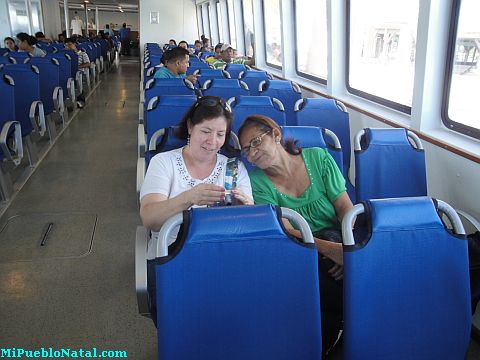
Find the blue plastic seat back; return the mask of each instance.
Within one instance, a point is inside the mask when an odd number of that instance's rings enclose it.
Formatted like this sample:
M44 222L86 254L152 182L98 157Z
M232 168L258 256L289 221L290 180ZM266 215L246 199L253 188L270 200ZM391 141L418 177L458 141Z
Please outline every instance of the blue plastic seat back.
M58 51L56 52L61 51L65 50L65 45L62 43L54 43L50 45Z
M43 102L45 115L51 114L54 110L53 95L55 87L60 86L60 66L52 62L51 58L41 57L35 57L31 58L29 64L35 65L39 69L40 81L40 94L42 102Z
M8 54L9 53L9 49L7 48L0 48L0 56L2 57Z
M209 57L214 57L215 55L215 53L213 52L208 52L204 51L199 54L200 58L200 59L205 60Z
M189 75L194 73L195 71L200 70L206 69L208 70L212 69L207 63L203 62L192 62L194 63L190 63L190 65L187 70L186 74Z
M59 69L59 74L60 86L62 86L64 99L68 98L68 92L67 85L68 79L72 77L71 74L71 58L66 56L65 57L66 53L61 52L53 54L49 54L46 56L54 59L58 61Z
M155 266L157 324L158 334L158 358L164 360L206 359L253 360L267 359L286 360L296 359L311 360L321 358L321 337L317 254L314 247L302 245L285 235L275 208L270 205L256 206L218 207L192 209L184 215L186 226L184 239L177 239L176 249L169 260ZM188 345L184 342L188 335Z
M213 96L222 97L226 101L232 97L240 96L245 95L250 95L249 90L245 89L241 84L239 80L235 79L212 79L209 85L205 84L202 90L203 95L208 96Z
M10 57L8 56L0 56L0 64L10 64L12 63Z
M148 58L148 62L150 63L150 66L156 66L161 64L161 58L162 60L163 53L161 54L150 54Z
M18 52L10 52L8 56L14 58L17 63L24 63L26 59L30 58L29 54L26 52L20 52L16 51Z
M165 96L154 97L147 105L146 117L144 119L144 124L147 135L147 147L153 134L158 130L179 124L187 111L197 100L196 96L192 95L163 95Z
M325 130L319 127L305 126L283 126L282 131L283 139L286 140L290 138L298 141L297 145L303 148L319 147L320 148L327 149L330 154L335 161L339 169L345 177L345 175L342 171L343 167L343 163L342 148L338 149L333 146L329 145L326 139Z
M286 117L287 125L297 125L295 115L294 109L295 103L301 98L301 94L297 89L296 91L292 82L288 80L267 80L263 90L260 91L260 95L269 96L279 99L283 104L285 108Z
M238 79L241 72L249 71L246 65L242 64L233 64L229 63L231 64L227 64L225 68L225 71L227 71L232 79Z
M150 161L156 154L180 148L187 144L187 139L181 139L175 136L175 131L176 133L177 126L170 126L164 129L164 134L160 137L155 150L149 150L145 152L145 169L148 169L149 163Z
M427 196L425 157L424 151L414 148L409 142L406 129L391 129L365 129L364 144L361 151L355 151L355 179L356 201L360 202L369 199L421 196Z
M199 69L198 74L200 75L197 79L199 87L203 87L204 83L208 80L217 79L227 79L228 77L226 73L223 70L219 69Z
M68 55L71 59L70 66L71 64L71 73L70 77L74 78L75 79L77 71L79 70L78 61L78 56L73 50L65 49L66 50L62 50L62 52Z
M260 82L268 80L271 78L269 74L265 71L249 70L243 72L243 74L241 74L239 79L243 81L248 85L249 89L251 95L259 95L260 93L258 89L259 87Z
M248 116L258 114L270 117L280 126L284 126L286 122L285 112L280 109L272 100L270 97L264 96L238 96L231 105L233 116L233 120L232 129L234 132L238 132L238 130Z
M3 128L4 124L10 121L16 121L16 115L15 111L16 107L15 102L15 96L14 81L9 79L9 75L6 75L2 70L0 73L0 97L2 100L2 105L0 109L0 132ZM4 159L3 151L0 151L0 161Z
M356 224L356 246L344 246L344 358L354 360L406 359L413 360L436 359L464 359L469 345L471 324L471 309L468 264L468 253L466 237L453 234L446 230L438 215L433 201L428 198L404 198L400 199L374 200L366 202L366 221L362 224Z
M94 64L96 57L96 51L94 51L93 46L88 43L81 43L77 44L77 49L82 51L86 52L89 58L90 62L93 62Z
M165 79L154 78L150 87L145 89L145 104L149 104L148 103L153 96L171 95L197 95L196 90L188 87L184 81L184 80L179 78Z
M16 119L21 124L22 136L26 136L30 134L33 129L30 117L30 107L33 102L41 100L40 91L40 76L35 65L29 64L17 64L13 65L4 66L3 73L12 77L15 83L14 89L15 99L15 109Z
M190 67L193 64L200 63L202 62L198 57L194 55L190 55L189 58Z

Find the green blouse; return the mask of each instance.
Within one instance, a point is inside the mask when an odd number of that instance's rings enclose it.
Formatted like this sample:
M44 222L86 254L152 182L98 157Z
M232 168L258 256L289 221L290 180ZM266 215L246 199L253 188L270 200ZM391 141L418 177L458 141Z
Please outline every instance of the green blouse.
M311 228L312 232L316 232L326 228L331 228L340 229L340 224L337 218L333 204L342 193L346 191L345 182L344 178L337 165L326 149L316 148L308 148L302 150L302 155L310 180L310 184L303 194L297 197L282 193L276 189L274 185L261 169L257 169L250 173L250 177L255 203L260 204L272 204L292 209L296 211L303 216Z

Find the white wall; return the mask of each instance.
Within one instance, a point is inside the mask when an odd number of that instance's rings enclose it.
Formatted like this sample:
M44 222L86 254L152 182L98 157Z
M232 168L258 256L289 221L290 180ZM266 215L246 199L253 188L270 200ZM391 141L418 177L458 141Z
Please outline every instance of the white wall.
M63 10L61 14L59 3L56 1L46 0L42 0L41 4L42 6L43 23L44 27L43 31L46 37L54 40L58 39L58 34L62 33L62 27L63 23L62 19L64 16Z
M194 0L180 0L176 1L164 0L139 0L140 24L140 40L141 46L148 42L165 43L172 38L178 41L185 40L190 43L198 37L197 30L196 10ZM150 12L159 12L159 24L150 24Z
M126 12L122 13L118 11L99 11L99 16L100 30L104 29L106 24L114 23L114 30L119 30L124 22L125 22L130 29L134 31L139 31L139 18L138 13L128 13ZM78 15L82 21L85 21L85 14L84 10L77 10L69 9L69 16L71 20L74 16L74 12L77 11ZM93 8L88 14L90 21L95 22L95 11Z

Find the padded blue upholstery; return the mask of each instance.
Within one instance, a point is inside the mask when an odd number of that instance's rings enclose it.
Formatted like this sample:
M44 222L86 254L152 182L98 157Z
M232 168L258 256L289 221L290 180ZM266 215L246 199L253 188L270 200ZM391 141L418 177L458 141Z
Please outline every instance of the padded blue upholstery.
M251 95L260 95L258 88L261 81L265 81L270 79L270 77L266 71L247 70L249 71L246 71L241 75L240 80L244 81L248 86Z
M366 202L367 225L356 225L358 233L372 232L366 243L356 238L357 246L344 246L344 359L354 360L359 359L379 360L394 359L422 360L429 359L464 359L469 345L471 324L471 312L467 242L465 237L453 235L445 229L437 214L434 204L430 198L405 198L401 199L375 200Z
M32 57L29 63L38 67L40 72L40 91L41 101L43 102L45 115L51 114L54 110L53 93L56 86L60 86L60 65L53 63L51 59L46 57Z
M355 151L355 177L356 201L360 202L369 199L421 196L427 195L427 189L424 151L415 149L409 142L406 129L367 129L364 138L365 145L361 151Z
M144 124L147 135L147 148L152 136L157 130L175 125L179 123L189 108L196 102L197 98L193 95L179 95L175 96L171 95L157 97L158 100L153 104L152 109L146 111L146 116L144 119Z
M194 62L192 63L191 63L187 70L186 74L189 75L194 73L195 71L205 69L212 69L207 63L201 62Z
M196 95L195 89L188 88L184 81L184 80L179 78L163 79L154 78L152 83L154 84L149 88L145 89L145 104L148 104L149 100L155 96L170 95Z
M226 65L224 70L226 70L229 74L232 79L238 79L241 72L248 71L248 69L246 65L242 64L231 64L231 63Z
M297 92L293 87L292 82L288 80L267 80L265 86L264 90L260 91L260 95L269 96L279 99L283 104L285 108L286 118L287 125L296 125L296 119L294 110L294 106L297 101L301 98L301 93Z
M71 58L66 56L67 55L63 52L52 54L48 54L47 57L56 59L59 63L59 75L60 85L63 90L63 96L65 100L68 96L67 82L69 78L72 78L71 69Z
M3 73L12 77L15 83L14 89L15 99L15 106L16 120L20 122L22 131L22 136L26 136L30 134L33 129L31 121L29 116L31 104L35 101L39 101L41 99L40 92L40 76L36 71L34 65L28 64L17 64L15 65L8 65L3 68Z
M238 130L248 116L255 114L265 115L273 119L278 124L282 126L286 124L285 112L279 109L278 106L274 105L271 98L267 96L238 96L232 104L233 121L232 128L233 132L238 132Z
M71 60L70 65L71 63L71 73L70 77L74 78L75 79L76 74L79 69L78 64L78 56L75 52L71 50L65 49L66 50L62 50L62 51L70 56Z
M199 75L200 75L197 80L200 87L204 85L205 81L213 79L224 79L228 78L223 70L217 69L199 69Z
M5 75L2 70L0 73L0 98L2 102L2 105L0 109L0 131L2 130L5 124L10 121L15 121L16 119L15 108L16 110L15 101L14 85L5 79L6 73ZM2 151L0 151L0 161L6 158Z
M200 208L190 210L185 216L189 218L186 238L179 252L164 264L155 266L157 325L158 333L158 359L167 360L207 359L252 360L268 359L283 360L299 359L306 360L321 359L321 337L317 253L314 247L300 245L285 235L274 208L270 205Z
M174 134L176 126L169 126L166 130L165 134L160 138L157 144L157 149L154 151L145 151L145 169L147 169L150 161L152 157L161 152L164 152L180 148L186 145L187 142L186 139L181 139L177 138Z
M342 171L343 165L342 149L336 149L332 146L327 145L323 129L319 127L303 126L283 126L282 131L283 139L286 140L289 138L292 138L299 141L297 145L303 148L317 147L327 149L330 154L335 161L340 171Z
M24 63L26 59L30 58L29 54L26 52L20 52L16 51L18 52L11 52L9 53L9 57L11 57L15 59L17 63Z
M215 96L222 97L226 102L229 98L244 95L250 95L249 91L242 87L238 79L212 79L210 85L206 89L202 88L203 95L208 96Z

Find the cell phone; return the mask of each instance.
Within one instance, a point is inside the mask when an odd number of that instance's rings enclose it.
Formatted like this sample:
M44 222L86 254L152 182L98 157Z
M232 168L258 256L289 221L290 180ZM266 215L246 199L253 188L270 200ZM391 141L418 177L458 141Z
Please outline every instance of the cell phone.
M236 188L237 184L238 170L238 158L229 158L226 164L226 168L224 185L225 191L225 205L231 205L233 202L233 198L231 190Z

